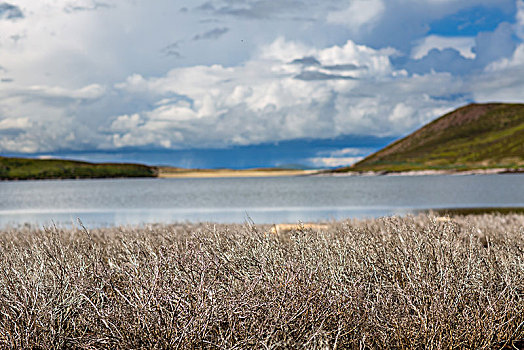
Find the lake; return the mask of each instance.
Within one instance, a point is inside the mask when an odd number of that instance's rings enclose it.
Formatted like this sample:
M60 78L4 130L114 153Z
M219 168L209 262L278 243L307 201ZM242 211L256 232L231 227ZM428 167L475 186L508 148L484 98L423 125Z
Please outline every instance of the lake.
M224 223L243 223L249 218L258 224L370 217L410 213L420 209L439 208L498 207L524 206L524 174L519 174L499 175L373 176L313 177L235 178L191 179L124 179L17 181L0 182L0 226L17 225L26 223L44 225L55 223L61 225L71 225L79 217L87 227L135 224L209 221Z

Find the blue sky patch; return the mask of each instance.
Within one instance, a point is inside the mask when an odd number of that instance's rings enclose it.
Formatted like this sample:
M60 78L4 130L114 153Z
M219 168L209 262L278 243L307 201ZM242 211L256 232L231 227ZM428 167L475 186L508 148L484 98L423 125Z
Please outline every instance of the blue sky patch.
M494 31L501 22L515 23L514 13L504 11L500 8L480 7L474 7L463 10L434 22L430 24L430 30L428 34L447 36L476 36L479 32Z

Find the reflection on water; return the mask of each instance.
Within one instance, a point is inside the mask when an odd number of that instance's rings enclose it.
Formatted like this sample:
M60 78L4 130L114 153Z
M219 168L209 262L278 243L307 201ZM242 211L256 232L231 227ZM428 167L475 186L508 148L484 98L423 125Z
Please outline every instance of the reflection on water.
M48 224L52 222L60 224L71 224L79 217L88 227L159 222L164 223L185 221L243 222L249 218L256 223L270 223L340 219L351 217L373 217L408 213L416 209L460 207L524 206L524 175L479 175L473 176L312 177L215 179L137 179L0 182L0 225L29 223Z
M321 207L279 207L274 208L248 208L242 209L238 208L216 209L209 208L167 209L125 209L100 211L92 210L60 210L48 212L39 210L19 211L5 211L0 214L0 223L39 223L48 224L55 223L76 225L77 219L81 219L82 223L92 226L133 225L147 223L195 222L240 223L251 220L257 223L277 223L302 221L302 222L322 220L343 219L350 217L375 217L387 215L400 215L410 213L409 209L373 208L336 207L331 208Z

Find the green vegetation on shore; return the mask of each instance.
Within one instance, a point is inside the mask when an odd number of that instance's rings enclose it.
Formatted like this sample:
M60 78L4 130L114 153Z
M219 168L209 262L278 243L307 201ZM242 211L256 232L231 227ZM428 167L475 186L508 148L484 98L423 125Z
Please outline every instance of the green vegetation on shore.
M87 178L105 178L128 177L157 177L157 172L156 168L138 164L100 163L100 164L76 161L54 159L44 160L36 159L16 158L0 157L0 180L17 180L40 179L64 179Z
M449 216L472 215L478 215L493 214L504 215L515 214L524 215L524 207L475 207L471 208L450 208L436 209L432 209L428 211L422 211L432 213L436 215Z
M317 172L312 170L300 170L276 168L262 168L235 170L231 169L190 169L160 166L156 167L137 164L119 163L93 163L69 160L51 159L12 158L0 156L0 180L58 179L116 178L135 177L196 177L254 177L277 176L292 176L312 174Z
M358 171L393 172L427 170L456 170L491 169L496 168L515 169L524 168L524 104L494 104L472 104L458 109L437 119L404 138L369 156L351 167L337 169L336 172Z
M92 230L24 227L0 230L0 348L21 349L426 349L522 349L524 345L524 265L522 261L524 215L490 215L447 218L420 215L415 217L333 222L320 230L297 228L287 233L273 234L270 226L238 225L150 225L143 227L121 227Z

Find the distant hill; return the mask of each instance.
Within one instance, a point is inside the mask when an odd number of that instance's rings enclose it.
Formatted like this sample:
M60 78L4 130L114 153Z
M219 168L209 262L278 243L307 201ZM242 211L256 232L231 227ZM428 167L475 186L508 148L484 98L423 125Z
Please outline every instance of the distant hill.
M524 167L524 104L508 104L493 103L489 104L472 104L458 109L437 119L411 134L393 143L350 167L337 169L338 172L353 171L378 171L393 172L417 170L464 170L498 168L508 168L512 169Z
M157 168L136 164L100 163L102 164L75 161L52 159L48 160L17 158L0 157L0 180L16 180L39 179L63 179L86 178L105 178L128 177L155 177L159 174Z

